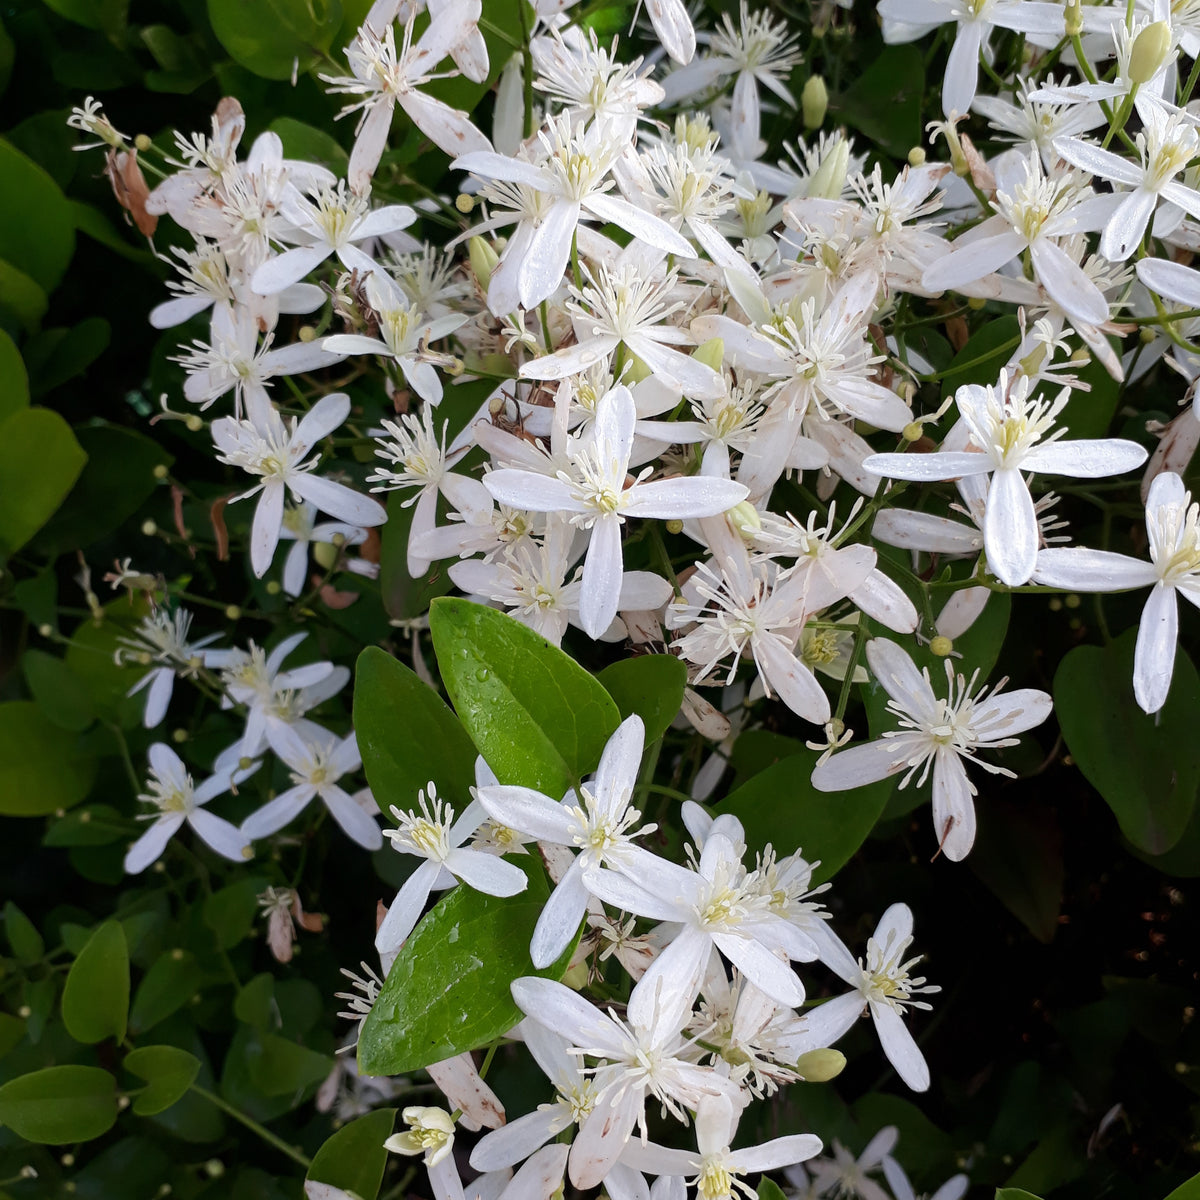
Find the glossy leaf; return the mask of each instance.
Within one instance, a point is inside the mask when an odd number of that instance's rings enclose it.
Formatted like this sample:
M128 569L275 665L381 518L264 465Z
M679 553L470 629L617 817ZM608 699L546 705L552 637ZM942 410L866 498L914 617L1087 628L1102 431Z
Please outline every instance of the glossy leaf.
M29 648L22 657L21 665L29 689L38 705L48 718L63 729L74 732L80 732L89 727L95 719L94 707L86 688L63 659L35 648Z
M152 964L139 984L134 998L129 1021L130 1027L136 1034L149 1030L191 1001L200 987L202 975L196 956L186 949L176 947L161 954Z
M902 157L921 140L921 101L924 88L924 72L922 54L914 45L887 46L870 66L860 74L846 91L831 100L829 111L893 155Z
M757 1190L758 1200L786 1200L785 1194L775 1182L768 1177L763 1176L760 1180Z
M77 751L72 738L50 720L33 701L11 701L0 704L0 816L40 816L75 806L88 795L95 772L95 760Z
M814 885L830 879L856 853L882 813L895 781L890 780L847 791L823 793L812 787L810 778L819 754L797 743L796 754L782 758L735 789L719 806L719 811L734 813L745 826L748 845L758 850L770 842L781 856L800 850L807 861L819 864L812 875Z
M1200 1174L1197 1174L1172 1191L1164 1200L1200 1200Z
M398 1109L383 1108L357 1118L336 1131L320 1148L314 1156L306 1177L307 1181L319 1182L351 1192L365 1200L375 1200L380 1188L388 1157L382 1143L391 1135Z
M616 705L598 681L561 650L510 616L460 599L441 598L430 607L430 625L442 677L462 724L502 783L527 786L557 798L597 765L604 745L621 720Z
M7 313L29 332L36 329L48 307L48 296L35 280L8 261L0 258L0 316Z
M971 869L1003 904L1042 942L1049 943L1055 936L1062 901L1064 874L1060 834L1047 815L992 801L976 804L978 832L974 847L967 861Z
M50 518L70 491L83 469L87 457L63 417L47 409L31 408L17 411L0 424L0 555L10 555L21 548Z
M26 369L20 352L10 336L0 328L0 422L18 410L28 407L30 398L29 383Z
M14 902L8 900L4 907L5 930L8 942L18 961L27 965L38 962L45 953L44 941L36 926Z
M341 22L340 0L208 0L208 14L214 32L225 49L238 64L266 79L287 80L297 69L306 71L316 55L327 49Z
M74 252L74 221L67 200L54 180L36 163L6 140L0 139L0 256L31 279L46 292L52 291L61 280Z
M257 911L257 894L260 889L257 880L243 879L213 894L204 903L203 916L205 924L212 930L220 947L227 949L237 944L247 936Z
M125 1069L147 1082L148 1086L133 1098L132 1109L138 1116L154 1116L171 1107L185 1095L201 1069L201 1061L185 1050L169 1045L137 1047L124 1058Z
M358 1047L359 1070L368 1075L398 1075L479 1047L507 1032L522 1016L511 996L510 985L515 978L535 974L558 980L569 962L575 943L550 968L535 972L529 954L529 942L549 892L544 873L535 855L509 859L526 872L530 883L525 891L509 898L492 897L459 884L428 913L401 948L371 1012L362 1026Z
M1163 854L1179 842L1194 809L1200 777L1200 759L1194 752L1196 714L1200 707L1200 677L1182 648L1177 654L1171 690L1165 706L1156 716L1148 716L1138 706L1131 689L1136 631L1132 628L1107 647L1078 646L1065 656L1055 676L1053 691L1056 711L1066 744L1083 774L1112 809L1126 838L1146 853Z
M79 1042L90 1044L112 1038L119 1042L124 1038L129 1013L130 985L129 953L124 931L119 921L109 920L96 929L70 968L62 996L62 1015L69 1033Z
M118 1110L115 1081L109 1073L99 1068L81 1065L59 1065L23 1075L0 1087L0 1121L19 1136L30 1142L55 1145L89 1141L106 1133L116 1121Z
M247 1056L250 1079L265 1096L294 1095L324 1080L334 1065L334 1059L278 1035L260 1033L247 1045Z
M596 677L616 703L622 720L636 713L645 725L645 741L648 746L662 736L680 711L687 679L687 668L679 658L666 654L651 654L618 661L598 673Z
M438 792L460 808L470 802L469 788L474 784L475 747L459 721L437 693L408 668L377 647L367 647L357 659L354 693L354 726L367 778L380 809L388 814L391 804L405 810L415 805L418 792L433 780Z

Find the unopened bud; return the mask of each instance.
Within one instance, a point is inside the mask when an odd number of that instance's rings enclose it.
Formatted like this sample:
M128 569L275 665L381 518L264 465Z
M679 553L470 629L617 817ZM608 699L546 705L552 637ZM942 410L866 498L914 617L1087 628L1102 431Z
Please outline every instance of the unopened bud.
M146 134L142 133L137 135L134 140L134 144L137 151L144 153L152 147L152 139Z
M932 638L929 644L931 653L938 657L946 658L953 652L953 640L943 635L939 635Z
M267 582L265 589L268 595L274 596L279 594L282 590L281 584L277 580L272 580Z
M1068 37L1074 37L1081 33L1083 29L1082 7L1081 0L1067 0L1065 7L1065 32Z
M312 326L307 324L300 327L298 331L298 338L301 343L310 343L315 340L317 333L316 329Z
M705 341L695 348L692 354L693 358L707 366L715 372L721 372L724 360L724 343L722 338L715 337Z
M1144 345L1151 345L1156 339L1157 335L1154 329L1149 326L1144 326L1139 333L1139 341Z
M1067 609L1078 609L1082 602L1081 598L1078 594L1072 593L1064 596L1064 603Z
M910 443L918 442L923 436L923 423L919 420L915 420L904 426L901 432L902 439Z
M584 960L571 966L562 978L562 983L573 990L579 991L587 986L589 979L589 966Z
M749 501L743 500L729 510L726 515L730 525L744 540L751 540L761 529L761 519L759 513Z
M225 1172L225 1167L222 1161L215 1158L206 1161L203 1166L204 1171L210 1178L214 1179L222 1177Z
M492 273L499 262L499 256L489 242L477 235L471 238L468 244L471 269L479 282L481 288L485 290L489 287Z
M665 527L668 533L675 535L683 532L683 522L680 518L665 520Z
M1147 25L1135 38L1131 50L1127 77L1132 84L1139 85L1148 83L1164 65L1171 46L1171 29L1168 21L1160 20Z
M242 614L239 606L235 605L228 605L225 610L225 615L228 620L233 621L239 620Z
M829 150L815 172L810 177L806 193L808 197L835 200L840 198L845 183L849 160L849 144L845 138L839 137L836 142Z
M254 758L242 755L238 761L238 770L241 771L247 770L254 765Z
M636 354L628 353L620 382L627 386L632 386L650 377L653 373L650 367Z
M475 201L473 197L466 193L460 193L455 200L455 207L460 213L467 214L471 213L475 206Z
M152 473L155 479L162 480L168 476L169 470L166 465L160 463L155 466ZM200 418L194 418L198 420Z
M806 1082L822 1083L833 1079L844 1070L846 1063L845 1055L836 1049L825 1048L810 1051L800 1056L796 1064L796 1071Z
M177 744L183 744L188 740L189 734L187 730L181 727L172 731L172 740Z
M313 557L322 568L328 571L336 564L339 554L339 548L330 543L316 543L313 547Z
M927 159L927 154L923 147L918 145L913 147L908 153L907 160L910 166L917 167L924 165Z
M820 127L824 121L828 107L828 94L825 82L821 75L813 75L805 82L801 98L801 106L804 123L807 129L814 130Z
M190 414L185 420L185 425L188 430L193 433L199 432L203 427L203 420L198 414Z
M141 531L144 536L154 536L158 531L157 523L152 519L148 519L141 525Z
M73 1166L75 1162L75 1155L69 1152L64 1154L60 1158L60 1163L65 1167L69 1167Z
M968 297L967 302L968 308L974 311L980 311L985 307L987 302L985 298L979 297Z
M46 638L51 637L54 631L52 624L44 623L38 627L38 631L41 636Z

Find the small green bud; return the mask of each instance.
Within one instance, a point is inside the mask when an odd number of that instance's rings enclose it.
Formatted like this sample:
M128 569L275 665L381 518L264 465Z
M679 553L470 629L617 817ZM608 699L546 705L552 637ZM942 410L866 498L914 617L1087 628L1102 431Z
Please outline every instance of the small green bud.
M339 548L331 543L316 543L313 547L313 556L316 561L323 569L328 570L332 568L338 559Z
M282 590L281 584L277 580L272 580L267 582L265 589L268 595L274 596L279 594Z
M823 123L828 109L828 93L823 76L815 74L809 77L804 86L801 98L801 107L805 127L810 130L818 129Z
M189 414L185 420L185 425L188 430L193 433L199 432L203 427L203 420L198 414Z
M935 656L944 658L949 656L953 650L953 640L943 635L937 635L929 642L930 650Z
M148 519L141 525L141 531L144 536L154 536L157 532L157 523L152 519Z
M761 529L761 518L754 506L748 501L743 500L728 511L726 515L731 527L745 540L751 540Z
M836 1049L826 1048L810 1051L800 1056L796 1064L797 1073L807 1082L821 1083L830 1081L844 1070L846 1063L845 1055Z
M849 158L849 145L845 138L838 138L837 142L828 152L817 169L810 178L807 190L807 197L834 200L840 198L847 174Z
M471 267L482 289L486 290L489 286L492 273L499 262L499 256L489 242L477 234L469 239L468 247Z
M461 213L466 214L470 214L473 210L475 206L475 201L473 197L466 193L460 193L455 200L455 207Z
M675 518L665 521L665 528L669 534L676 535L682 532L683 528L683 520Z
M168 467L164 464L159 463L155 466L152 473L155 479L160 480L167 478L169 471ZM199 421L198 417L194 418Z
M924 433L923 424L920 420L914 420L904 426L900 434L907 442L912 443L920 440Z
M239 620L242 614L239 606L235 605L228 605L225 610L225 615L228 620L233 621Z
M1146 84L1154 77L1164 64L1171 47L1171 30L1168 21L1154 21L1144 28L1135 38L1130 54L1128 77L1131 83L1138 85Z
M1064 603L1067 609L1078 609L1082 602L1081 598L1078 594L1072 593L1064 596Z
M910 166L917 167L924 165L927 158L926 150L920 145L914 147L908 152L907 159Z
M626 359L626 366L620 382L627 386L632 386L650 377L653 373L648 365L635 354L629 353Z
M707 366L715 372L721 372L724 360L724 343L722 338L714 337L698 345L692 353L692 357Z
M968 308L973 311L980 311L985 307L987 302L985 298L979 297L968 297L967 302Z
M182 744L188 741L189 737L189 733L187 729L180 727L172 731L172 740L177 744Z
M578 962L570 967L562 978L562 982L572 990L579 991L587 986L589 977L589 970L587 962Z
M317 332L314 326L305 324L298 329L298 338L301 343L309 343L315 340Z

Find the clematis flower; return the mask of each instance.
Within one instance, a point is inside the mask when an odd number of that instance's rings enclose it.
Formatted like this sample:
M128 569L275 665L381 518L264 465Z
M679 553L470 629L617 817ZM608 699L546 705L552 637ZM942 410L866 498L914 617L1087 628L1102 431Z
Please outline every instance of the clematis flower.
M599 638L611 624L618 607L624 571L620 530L626 516L680 519L709 516L723 512L745 498L748 489L733 481L704 477L674 477L645 482L647 471L631 484L626 479L638 415L628 388L618 385L597 402L595 420L569 450L570 471L561 470L554 476L516 468L500 468L485 476L484 485L497 502L527 511L565 514L591 534L583 570L583 588L580 600L580 620L583 628L592 638Z
M380 955L393 955L413 930L431 891L452 886L460 879L479 891L496 896L512 896L524 890L529 880L520 868L489 852L461 847L481 825L487 813L477 801L469 805L456 822L453 808L438 797L432 780L418 796L419 811L402 811L393 805L390 810L399 823L398 828L382 831L397 852L412 854L424 860L403 885L376 933L375 946Z
M1178 595L1200 608L1200 510L1178 475L1166 471L1155 478L1148 495L1145 520L1151 561L1147 562L1114 552L1079 547L1046 549L1038 553L1034 582L1083 592L1110 592L1152 585L1140 622L1136 646L1133 685L1138 705L1147 713L1156 713L1167 701L1174 668L1178 630Z
M220 460L261 478L262 482L234 499L260 495L251 530L251 563L255 574L260 578L270 566L283 524L285 494L314 503L318 508L351 525L370 527L386 522L386 510L377 502L339 483L313 475L316 461L306 461L314 445L344 422L350 411L350 399L343 392L324 397L297 423L293 417L290 429L272 408L253 419L221 418L213 423L212 432Z
M230 789L233 773L218 771L197 787L177 754L165 743L154 743L149 750L150 774L146 791L138 799L158 810L148 816L154 823L130 848L124 860L124 870L130 874L140 873L160 857L168 841L186 821L207 845L223 857L240 863L253 856L248 838L229 822L210 813L203 807L212 799Z
M205 649L221 635L212 634L192 642L188 639L193 614L181 608L173 612L160 608L142 619L131 638L121 637L117 656L117 662L155 662L161 665L154 667L128 690L130 696L148 688L142 724L148 729L159 725L166 714L173 692L176 675L191 676L208 663L215 652Z
M873 675L889 696L888 711L899 720L900 729L886 732L881 739L833 754L813 770L812 785L822 791L850 790L903 772L902 789L919 773L918 785L922 787L932 771L933 818L941 849L953 862L963 859L973 846L976 824L972 799L977 790L967 775L964 760L975 761L989 773L1016 777L1012 771L975 758L978 749L997 749L1018 744L1013 735L1040 725L1049 715L1053 704L1049 694L1032 688L1001 694L998 687L985 700L986 689L976 691L977 671L968 682L946 662L947 694L944 699L936 695L927 669L919 673L910 656L894 642L877 637L868 643L866 654Z
M1062 440L1066 428L1053 428L1069 398L1069 389L1063 388L1054 401L1031 398L1031 382L1025 375L1010 383L1008 373L1002 370L996 387L971 384L960 386L955 397L962 419L971 433L966 451L942 451L932 454L896 453L870 455L863 463L864 470L885 477L918 481L947 480L990 473L983 523L984 544L989 568L1007 586L1027 584L1033 573L1039 545L1039 527L1035 505L1022 472L1042 472L1080 478L1098 478L1119 474L1142 465L1148 456L1145 448L1125 439Z

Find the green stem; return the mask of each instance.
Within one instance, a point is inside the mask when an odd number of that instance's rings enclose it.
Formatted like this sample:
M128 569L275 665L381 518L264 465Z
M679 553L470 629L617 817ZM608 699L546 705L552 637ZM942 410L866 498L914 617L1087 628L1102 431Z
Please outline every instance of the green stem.
M311 1167L311 1160L295 1147L291 1146L247 1114L230 1104L217 1094L193 1082L189 1089L210 1102L226 1114L243 1125L263 1140L306 1170Z

